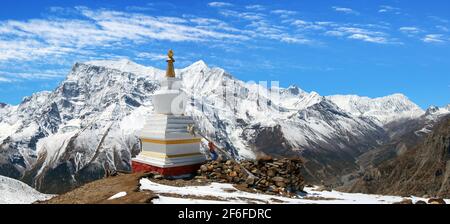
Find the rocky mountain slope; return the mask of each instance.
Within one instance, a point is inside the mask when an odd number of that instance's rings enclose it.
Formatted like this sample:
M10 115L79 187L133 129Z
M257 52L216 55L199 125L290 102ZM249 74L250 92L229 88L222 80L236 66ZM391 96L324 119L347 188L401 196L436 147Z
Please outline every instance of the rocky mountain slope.
M422 129L418 131L407 133L401 138L396 139L379 151L376 156L381 157L383 156L388 158L381 159L367 167L361 178L358 178L348 191L357 192L387 194L385 193L404 195L422 195L446 197L450 197L450 115L441 115L431 129ZM427 112L423 119L428 119L432 116L437 116L437 110Z
M177 75L183 79L183 88L188 97L186 114L193 116L200 129L227 149L237 158L254 158L261 152L275 156L302 156L305 161L304 177L311 182L327 181L332 182L338 181L340 176L360 169L356 158L390 140L391 132L386 127L394 122L406 119L413 120L426 113L402 95L398 94L376 99L360 98L353 96L334 96L324 97L314 92L308 93L294 86L284 89L273 88L281 94L275 94L263 86L238 80L220 68L210 68L202 60L182 69L176 70ZM21 179L41 191L53 193L65 192L84 183L103 177L106 172L117 170L130 170L130 158L138 152L140 147L136 133L142 126L146 116L152 113L151 94L159 88L159 79L164 76L164 70L142 66L126 60L113 61L97 61L75 64L67 78L53 92L40 92L26 98L18 106L4 105L0 106L0 174ZM392 130L399 129L400 125L393 125Z

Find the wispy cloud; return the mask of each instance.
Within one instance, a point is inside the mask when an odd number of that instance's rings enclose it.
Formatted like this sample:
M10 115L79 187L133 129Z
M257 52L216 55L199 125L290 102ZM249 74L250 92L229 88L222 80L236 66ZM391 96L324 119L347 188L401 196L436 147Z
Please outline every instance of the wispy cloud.
M346 26L334 25L333 29L325 32L325 35L335 37L345 37L348 39L380 44L402 44L402 42L392 38L390 38L388 33L382 31L376 30L372 30L365 28L358 27L352 26ZM365 27L374 27L369 25L365 25ZM362 26L361 24L357 26Z
M163 54L158 54L147 52L139 52L136 56L141 59L148 59L152 61L157 61L167 58L167 56Z
M252 21L257 20L261 20L263 19L265 15L261 13L253 12L240 12L233 10L226 10L228 9L219 11L220 14L224 16L230 17L234 17L238 18Z
M308 44L312 43L313 41L299 34L295 35L289 33L286 27L282 26L275 25L266 20L261 20L257 21L253 21L248 27L252 28L251 33L252 36L257 37L264 37L283 42L287 43Z
M438 25L434 27L438 28L437 29L443 32L450 32L450 28L448 28L447 26L439 25Z
M360 13L350 8L342 7L334 6L331 8L335 10L335 11L347 14L359 15Z
M262 11L266 9L265 7L261 5L256 4L254 5L249 5L245 6L246 9L251 10Z
M332 22L316 21L310 22L312 21L308 21L297 19L295 20L289 20L290 24L302 30L324 30L329 28L327 27L332 27L336 26L336 23Z
M147 6L140 8L131 7L123 11L104 9L94 9L86 7L65 8L57 7L51 8L46 17L38 19L0 21L0 62L41 60L50 63L74 63L72 56L76 55L76 60L96 58L109 56L114 57L110 49L122 49L135 48L130 50L136 58L148 60L161 60L166 56L152 53L136 53L136 49L142 46L163 41L171 43L176 42L185 42L198 44L203 47L214 48L221 47L229 52L244 46L273 47L275 42L294 44L320 44L324 41L337 40L345 40L360 41L378 44L402 44L395 36L400 32L408 35L415 35L427 43L440 43L448 41L447 35L448 27L441 18L429 17L436 21L440 21L439 25L428 26L426 31L415 26L395 27L391 24L379 22L369 23L354 23L335 21L310 20L302 13L287 9L270 7L256 4L239 7L227 2L214 2L208 3L209 9L214 13L208 17L199 17L194 15L166 16L157 15L158 10L152 10L151 16L146 12ZM360 13L350 8L336 6L332 9L340 13L356 15ZM14 75L21 79L26 79L30 73L16 73L2 76L4 82L12 80ZM393 12L401 9L388 6L380 6L380 9ZM262 43L270 43L266 46L260 46ZM436 33L425 36L426 33ZM5 67L0 65L0 71ZM147 7L154 8L154 4Z
M298 13L296 11L280 9L275 10L269 11L273 14L276 14L277 15L281 18L287 18L292 16Z
M14 81L14 80L9 78L3 77L0 76L0 83L10 83Z
M375 43L387 43L387 42L386 38L377 36L372 36L365 34L356 33L351 35L347 38L352 39L361 40L363 41Z
M427 18L431 18L429 19L436 21L440 23L446 24L450 23L450 21L446 19L436 16L430 16Z
M224 7L228 7L233 6L233 4L225 2L211 2L207 4L209 5L207 6L214 7L219 7L217 8Z
M228 29L223 23L220 27L200 26L194 22L182 18L172 17L156 17L135 13L131 13L108 10L93 10L83 7L78 7L77 11L82 17L78 19L63 19L59 18L43 19L34 19L26 21L16 21L12 20L0 22L0 61L9 60L31 60L49 56L58 57L74 53L88 55L94 53L87 48L93 47L104 48L111 48L123 42L131 41L137 43L144 43L153 40L160 40L176 42L186 41L197 42L226 41L241 41L249 38L237 31L239 30Z
M402 27L398 29L400 30L399 31L409 36L413 36L418 34L424 31L417 27Z
M379 8L378 12L381 13L391 13L400 14L401 9L399 8L387 5L381 5Z
M47 70L31 72L13 72L1 71L0 69L0 82L8 82L6 83L19 82L25 80L52 80L62 78L66 75L66 71L62 71L57 69L55 70Z
M444 39L444 35L440 34L429 34L425 36L422 40L427 43L442 43L446 42L445 37Z

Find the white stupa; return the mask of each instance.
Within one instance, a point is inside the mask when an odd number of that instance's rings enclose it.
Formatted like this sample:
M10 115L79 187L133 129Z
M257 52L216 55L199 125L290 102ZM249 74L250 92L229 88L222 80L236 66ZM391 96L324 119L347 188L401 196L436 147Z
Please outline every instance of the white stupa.
M161 88L153 95L154 113L148 117L144 126L139 135L142 144L142 151L137 157L132 159L133 172L143 172L155 171L166 176L179 176L195 172L205 160L205 156L200 151L200 147L201 139L193 136L188 132L188 125L194 124L192 117L184 115L186 100L185 94L179 89L183 86L180 78L175 77L173 52L171 49L168 54L168 64L166 76L161 82Z

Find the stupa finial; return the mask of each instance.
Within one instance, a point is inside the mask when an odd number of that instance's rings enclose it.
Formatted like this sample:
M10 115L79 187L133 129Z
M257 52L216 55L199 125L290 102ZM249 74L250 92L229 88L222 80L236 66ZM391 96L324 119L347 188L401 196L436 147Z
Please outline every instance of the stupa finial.
M175 77L174 64L173 64L175 61L173 57L174 55L174 53L172 49L171 48L168 52L168 59L165 61L169 64L167 64L166 77Z

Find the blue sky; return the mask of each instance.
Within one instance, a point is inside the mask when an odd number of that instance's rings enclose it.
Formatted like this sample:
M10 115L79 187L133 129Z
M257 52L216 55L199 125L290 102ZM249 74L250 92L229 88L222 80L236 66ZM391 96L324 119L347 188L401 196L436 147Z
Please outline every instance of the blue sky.
M13 0L0 2L0 102L18 104L23 97L42 90L52 90L63 80L75 62L102 59L127 58L141 64L165 68L164 55L169 47L174 49L178 67L183 67L201 59L211 66L220 66L241 80L279 80L281 86L297 85L307 91L316 91L322 95L341 94L355 94L363 96L377 97L395 93L403 93L423 108L433 105L442 106L450 102L450 0L416 1L399 0L381 1L368 0L288 1L170 1L105 0L101 1L46 0L34 1Z

